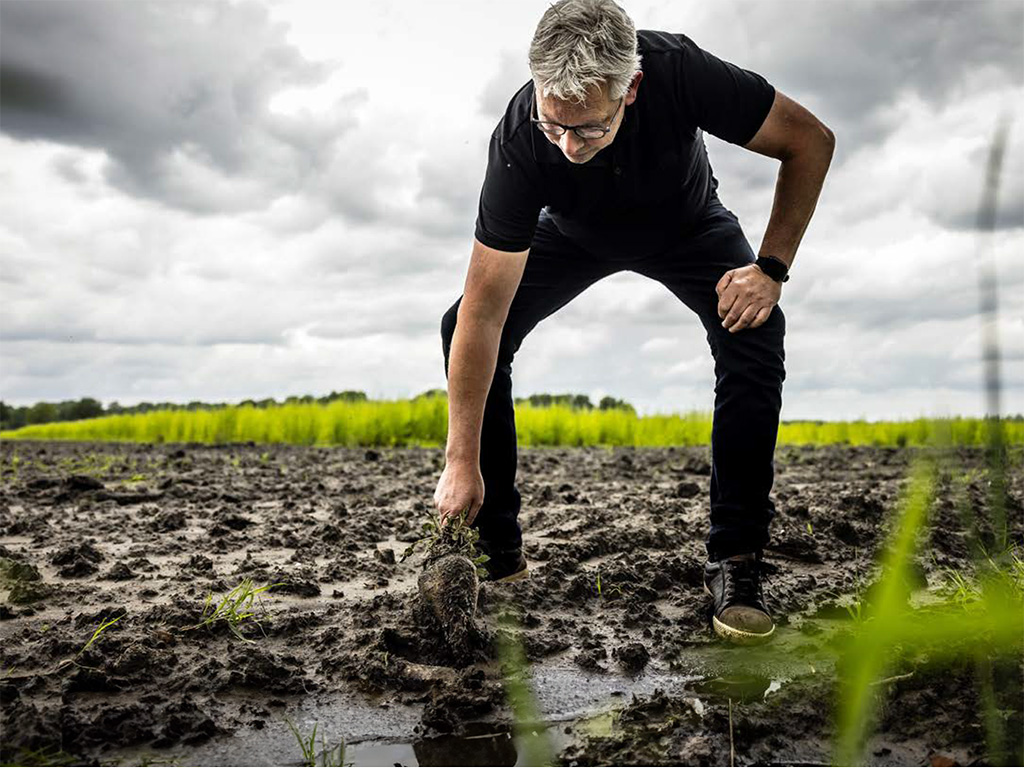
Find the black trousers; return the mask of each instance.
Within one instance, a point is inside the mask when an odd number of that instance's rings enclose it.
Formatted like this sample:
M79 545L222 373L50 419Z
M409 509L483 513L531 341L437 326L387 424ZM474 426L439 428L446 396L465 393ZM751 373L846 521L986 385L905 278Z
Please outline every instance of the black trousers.
M511 374L513 357L530 331L542 320L558 310L599 279L627 269L660 281L698 316L704 326L715 363L715 403L712 436L712 467L710 487L710 533L706 543L711 560L760 549L767 543L769 524L776 511L769 496L774 480L774 451L777 437L783 383L785 316L777 304L761 326L732 333L722 327L715 286L726 271L755 262L755 256L735 216L713 196L704 215L692 232L673 247L654 256L608 259L587 252L561 234L545 214L541 215L522 278L503 329L495 373L485 405L481 441L481 469L485 486L485 499L476 521L482 542L492 550L521 546L521 531L517 519L522 499L516 487L517 449ZM460 299L443 315L441 330L446 376Z

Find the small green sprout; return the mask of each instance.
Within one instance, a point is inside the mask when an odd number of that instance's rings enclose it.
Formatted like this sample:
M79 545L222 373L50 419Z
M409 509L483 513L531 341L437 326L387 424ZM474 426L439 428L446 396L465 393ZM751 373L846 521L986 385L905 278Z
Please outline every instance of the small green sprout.
M184 628L188 630L211 626L218 622L225 622L233 634L244 642L255 642L243 636L239 628L243 623L250 619L262 630L258 621L252 617L256 614L251 610L259 595L283 583L270 584L255 588L253 580L246 578L215 604L212 592L207 596L199 624Z
M126 614L123 614L110 620L101 619L99 627L95 630L90 638L80 650L73 657L62 660L57 666L58 670L71 666L88 669L92 668L79 664L78 659L90 649L94 643L98 640L105 630L120 620ZM47 629L50 625L46 625Z
M596 577L596 588L598 597L602 597L606 595L624 595L623 588L621 585L604 586L602 582L600 571L598 571Z
M106 629L119 621L124 615L124 614L108 621L101 620L100 626L95 631L89 640L76 655L75 659L80 657L97 641L100 636Z
M304 737L290 718L286 718L286 723L298 742L303 754L303 765L310 766L317 766L317 760L316 737L319 723L314 723L312 731L308 737ZM320 752L321 766L344 766L345 744L344 739L335 747L329 748L321 731L320 742L321 748Z

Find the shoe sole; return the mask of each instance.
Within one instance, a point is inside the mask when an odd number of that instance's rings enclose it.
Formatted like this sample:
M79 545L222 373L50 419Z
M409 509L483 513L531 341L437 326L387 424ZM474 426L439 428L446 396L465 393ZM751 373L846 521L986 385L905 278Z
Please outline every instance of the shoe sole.
M500 579L495 580L493 583L506 583L518 581L527 578L529 575L529 567Z
M773 636L775 629L774 622L771 630L765 633L756 633L738 629L730 626L719 620L716 616L712 616L712 622L715 632L721 637L737 645L756 645L766 642ZM713 598L713 594L705 583L704 590L708 596Z

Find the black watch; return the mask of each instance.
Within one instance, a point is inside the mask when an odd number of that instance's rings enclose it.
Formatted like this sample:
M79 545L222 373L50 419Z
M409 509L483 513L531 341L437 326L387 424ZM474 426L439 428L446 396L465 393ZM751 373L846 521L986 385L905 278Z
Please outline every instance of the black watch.
M755 263L764 273L777 282L782 283L788 281L789 277L788 272L788 267L785 262L778 258L770 255L768 256L760 256L756 259Z

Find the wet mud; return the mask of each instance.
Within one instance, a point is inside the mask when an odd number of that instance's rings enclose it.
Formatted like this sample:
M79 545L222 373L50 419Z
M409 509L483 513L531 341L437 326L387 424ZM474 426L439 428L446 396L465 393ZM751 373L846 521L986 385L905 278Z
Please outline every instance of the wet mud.
M468 561L450 565L476 601L476 618L461 625L445 619L450 604L425 604L421 556L400 557L420 536L444 457L437 449L349 449L278 446L131 445L9 441L0 446L0 594L2 759L6 762L131 762L173 759L190 764L299 764L302 754L285 721L348 743L348 763L509 764L519 758L505 679L523 672L498 651L513 642L524 652L541 723L559 763L574 764L828 764L833 756L837 648L878 578L876 562L908 473L913 449L781 446L777 451L773 541L765 556L779 568L765 588L779 627L773 653L728 647L712 633L702 582L710 466L707 448L522 450L519 473L529 579L505 584L474 584ZM874 764L974 764L988 761L975 661L897 666L881 687L879 718L865 759ZM926 594L942 585L947 569L970 573L970 548L951 483L944 480L913 570L910 588ZM1021 733L1021 660L995 660L1002 715L1008 733ZM1024 472L1016 462L1006 480L1011 537L1024 542ZM960 469L974 469L967 491L977 510L988 504L983 452L964 448L955 457ZM234 605L236 622L220 600L245 584L272 587Z

